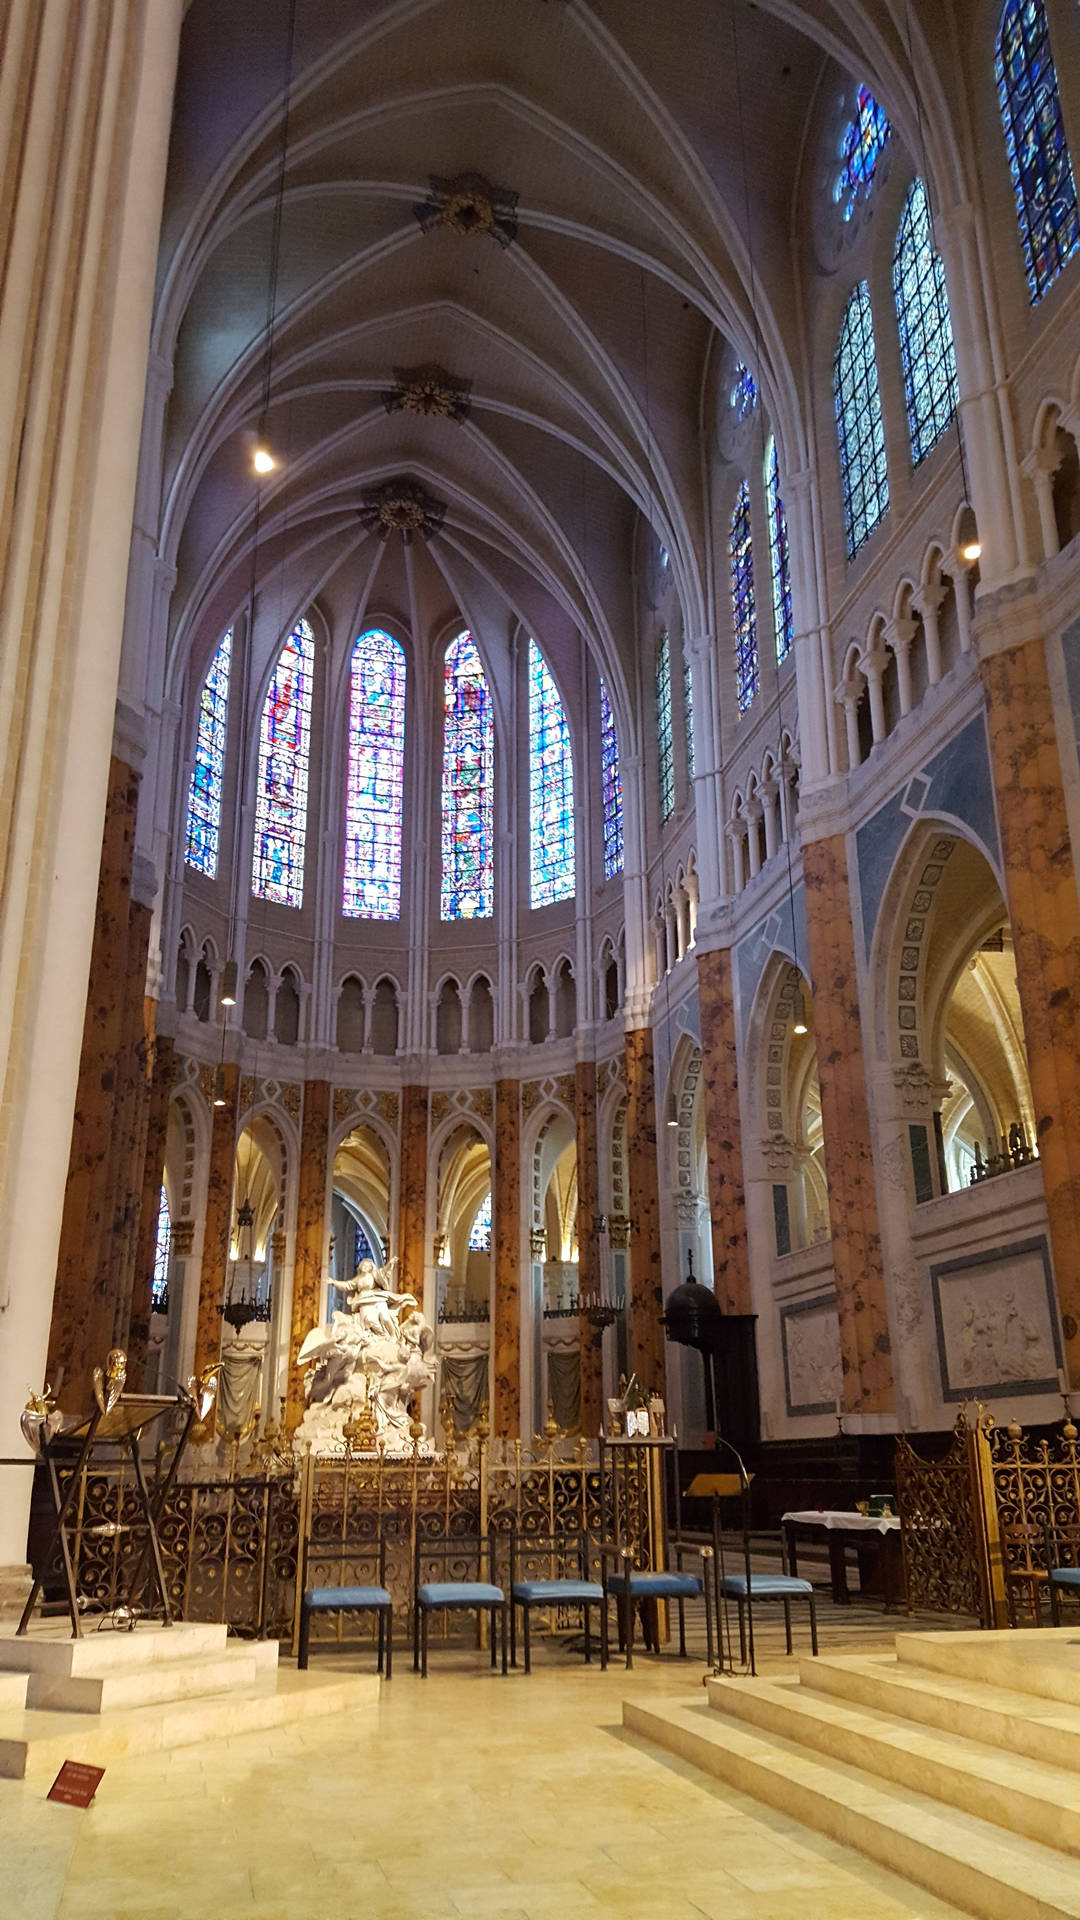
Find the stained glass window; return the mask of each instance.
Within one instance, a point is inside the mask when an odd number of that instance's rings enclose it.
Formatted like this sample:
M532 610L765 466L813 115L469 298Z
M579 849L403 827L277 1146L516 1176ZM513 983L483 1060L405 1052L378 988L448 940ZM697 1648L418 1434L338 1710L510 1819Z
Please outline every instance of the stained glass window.
M623 819L621 781L617 727L604 680L600 679L601 751L605 878L609 879L621 872L623 865Z
M661 822L666 821L671 815L674 805L674 773L670 647L668 635L664 633L657 652L655 671L655 690L658 762L658 785Z
M476 1213L469 1236L468 1247L469 1251L490 1251L492 1228L492 1196L490 1188Z
M530 903L534 910L574 895L576 885L573 764L570 735L563 705L549 670L535 641L530 639L528 662L529 690L530 790Z
M909 430L913 462L917 466L945 432L953 416L957 401L956 365L943 262L933 247L927 196L922 181L916 177L909 192L898 229L893 259L893 286L897 312Z
M770 435L765 451L764 478L769 530L770 562L776 655L778 663L783 661L790 649L793 637L793 614L791 582L790 549L786 515L780 492L778 459L774 435Z
M883 424L879 392L875 339L868 283L864 280L856 285L847 303L834 360L834 394L843 485L847 555L852 558L880 522L890 503Z
M382 1264L381 1255L372 1245L365 1227L358 1221L354 1220L353 1274L357 1271L362 1260L369 1259L377 1266Z
M1002 13L996 49L995 74L1032 305L1039 301L1080 243L1080 221L1074 177L1059 104L1057 79L1043 0L1009 0Z
M210 878L216 878L219 850L232 635L230 628L219 644L201 690L194 762L188 798L186 837L186 864Z
M839 142L840 169L834 181L833 198L845 222L850 221L860 198L865 199L870 192L876 167L890 136L891 128L883 110L865 86L859 86L854 117L845 127Z
M447 649L444 666L444 724L442 794L442 865L441 916L445 920L491 916L493 909L493 823L494 733L490 695L480 656L470 633L460 633Z
M682 667L683 671L683 690L686 755L688 780L693 781L695 771L693 696L692 677L689 657L684 646Z
M167 1310L168 1298L168 1284L171 1232L171 1220L165 1187L161 1187L155 1246L151 1298L151 1312L163 1312Z
M301 620L288 638L276 663L264 703L260 732L252 890L256 896L299 909L303 898L314 644L312 631L306 620Z
M740 423L752 413L757 401L757 386L749 367L740 360L736 364L732 378L732 383L729 394L729 405Z
M731 595L735 646L736 693L740 714L748 711L759 690L759 666L749 485L745 480L741 484L729 525L729 548Z
M345 916L387 920L397 919L400 907L406 667L402 646L388 633L375 629L362 634L355 644L352 657L343 908Z

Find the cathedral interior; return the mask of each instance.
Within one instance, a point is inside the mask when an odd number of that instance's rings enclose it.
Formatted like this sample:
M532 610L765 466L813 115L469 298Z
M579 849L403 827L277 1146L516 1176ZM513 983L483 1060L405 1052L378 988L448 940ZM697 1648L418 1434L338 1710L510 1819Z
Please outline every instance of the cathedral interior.
M159 1398L214 1374L219 1397L185 1456L208 1484L302 1456L312 1420L311 1338L366 1306L384 1341L411 1324L412 1367L376 1393L369 1359L360 1411L411 1462L482 1456L502 1472L542 1445L583 1462L638 1399L671 1452L669 1494L734 1447L751 1470L755 1530L897 1484L899 1438L930 1458L1016 1430L1071 1448L1080 1561L1080 1489L1069 1395L1080 1383L1080 356L1080 11L1072 0L280 0L11 0L0 27L0 782L0 1606L21 1609L37 1551L21 1415L29 1388L72 1417L93 1405L93 1370L122 1349L129 1391ZM900 1853L802 1857L798 1810L721 1815L703 1794L695 1830L640 1744L605 1754L606 1685L570 1728L549 1659L520 1739L559 1771L565 1806L540 1770L505 1818L536 1846L592 1847L575 1767L603 1773L604 1868L534 1885L478 1827L471 1851L499 1868L405 1874L359 1852L278 1884L223 1850L203 1905L141 1883L135 1807L93 1809L129 1864L121 1875L0 1791L27 1889L19 1920L116 1916L524 1913L766 1916L1027 1915ZM452 1718L491 1749L473 1795L494 1805L518 1751L483 1654L462 1647L430 1685L440 1732L403 1700L347 1735L381 1779L422 1759L453 1775ZM289 1733L269 1732L231 1814L255 1831L268 1795L339 1817L327 1729L300 1787ZM180 1854L214 1827L193 1766L176 1774ZM704 1289L715 1348L682 1338L674 1294Z

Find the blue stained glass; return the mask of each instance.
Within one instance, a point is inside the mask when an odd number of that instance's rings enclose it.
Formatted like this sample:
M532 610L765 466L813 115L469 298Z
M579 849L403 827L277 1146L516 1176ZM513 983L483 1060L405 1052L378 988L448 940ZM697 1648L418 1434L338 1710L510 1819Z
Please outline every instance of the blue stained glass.
M683 681L684 715L687 770L688 779L692 782L695 772L694 730L692 675L689 658L684 645L683 656Z
M469 1236L468 1247L469 1251L490 1251L492 1228L492 1196L490 1188L476 1213Z
M444 720L442 798L442 868L441 913L444 920L491 916L493 909L493 827L494 731L490 696L480 657L470 633L460 633L447 648L444 665Z
M376 628L359 636L352 655L343 911L346 916L390 920L398 918L400 908L406 668L403 648L390 634Z
M1080 221L1074 177L1061 114L1056 73L1043 0L1008 0L1001 17L995 57L995 75L1032 305L1040 300L1080 244Z
M878 525L890 503L874 331L868 283L864 280L856 285L847 303L834 359L834 393L843 487L847 552L850 560Z
M382 1264L381 1254L373 1248L363 1225L358 1221L354 1221L354 1243L353 1274L357 1271L362 1260L370 1258L377 1267Z
M185 863L210 878L216 878L219 852L232 635L230 628L219 644L201 690L194 762L188 798Z
M661 639L656 658L655 687L658 762L658 785L661 823L669 818L674 808L674 772L670 646L666 632Z
M732 383L729 394L729 405L740 423L750 416L756 406L758 394L756 382L748 366L740 360L736 364L732 378Z
M604 680L600 678L601 751L605 878L610 879L623 870L623 811L617 728Z
M161 1187L155 1246L151 1296L151 1312L161 1312L167 1310L169 1265L171 1238L171 1220L165 1187Z
M312 631L306 620L300 620L288 638L275 666L262 711L256 797L256 813L252 889L255 896L297 908L302 906L305 856L314 644Z
M777 662L782 662L791 648L793 636L793 611L791 585L790 547L785 510L780 493L778 460L775 437L770 435L765 452L764 475L769 531L772 598Z
M933 247L927 196L922 181L916 177L909 192L898 229L893 258L893 286L897 312L910 440L914 465L918 465L946 431L954 415L957 399L956 365L943 262Z
M841 167L834 181L833 198L845 222L850 221L860 198L865 199L870 192L876 167L891 134L891 127L882 109L866 87L860 86L857 93L855 114L842 133L839 145Z
M745 480L741 484L729 525L729 550L731 594L735 647L736 693L740 714L748 711L759 690L759 666L749 485Z
M530 903L533 910L574 895L576 882L573 763L570 735L563 706L553 679L535 640L530 639L528 662L529 694L530 787Z

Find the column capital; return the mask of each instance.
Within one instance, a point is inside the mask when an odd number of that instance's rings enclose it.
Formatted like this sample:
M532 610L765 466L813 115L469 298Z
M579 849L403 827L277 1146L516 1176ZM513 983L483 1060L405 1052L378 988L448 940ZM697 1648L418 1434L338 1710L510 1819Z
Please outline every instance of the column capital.
M911 595L909 603L919 617L925 621L927 617L934 617L939 611L946 595L946 588L941 584L928 582L921 586Z

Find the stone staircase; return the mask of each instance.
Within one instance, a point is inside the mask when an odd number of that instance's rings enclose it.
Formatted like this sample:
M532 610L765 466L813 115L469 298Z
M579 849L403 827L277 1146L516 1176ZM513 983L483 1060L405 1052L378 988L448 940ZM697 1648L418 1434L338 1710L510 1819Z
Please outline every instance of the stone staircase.
M894 1653L835 1654L800 1660L796 1673L757 1679L710 1679L705 1701L682 1704L626 1700L623 1717L627 1727L735 1787L854 1849L983 1920L1080 1920L1080 1632L1067 1629L990 1633L948 1632L897 1635Z
M317 1672L278 1671L278 1643L228 1640L226 1626L179 1623L168 1629L147 1623L129 1632L89 1630L75 1641L66 1626L35 1624L24 1638L0 1632L0 1777L50 1782L66 1758L100 1766L125 1757L268 1729L307 1717L375 1707L380 1681L366 1676L335 1676L332 1668Z

